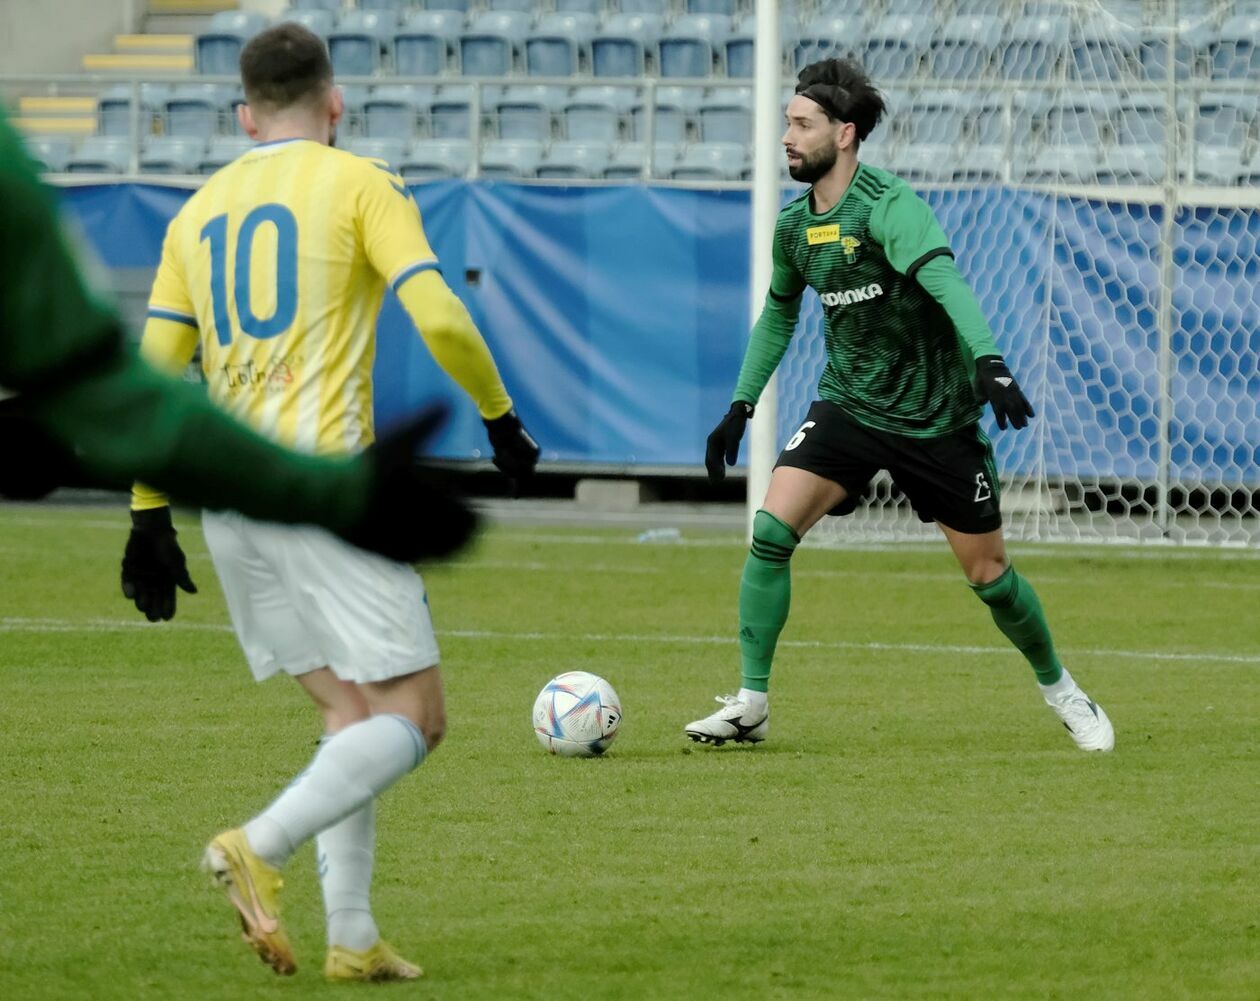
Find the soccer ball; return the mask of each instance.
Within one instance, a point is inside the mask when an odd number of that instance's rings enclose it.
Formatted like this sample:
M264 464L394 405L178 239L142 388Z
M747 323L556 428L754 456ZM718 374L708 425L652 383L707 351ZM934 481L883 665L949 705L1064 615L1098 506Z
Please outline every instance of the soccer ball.
M546 684L535 701L533 711L534 729L540 743L550 753L572 757L588 757L602 754L614 740L622 719L620 699L610 684L599 676L584 671L573 671L558 675Z

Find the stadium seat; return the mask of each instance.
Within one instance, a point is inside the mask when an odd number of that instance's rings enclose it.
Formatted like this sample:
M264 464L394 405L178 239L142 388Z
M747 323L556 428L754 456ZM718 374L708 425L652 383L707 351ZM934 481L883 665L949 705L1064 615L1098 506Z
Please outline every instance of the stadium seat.
M731 32L724 43L724 58L727 76L731 78L751 78L754 74L755 15L747 14L733 22ZM793 52L802 33L800 23L793 11L782 11L780 15L780 44L784 54Z
M1236 185L1245 172L1241 150L1233 148L1200 146L1195 149L1195 165L1194 178L1197 183L1228 186Z
M392 40L397 27L397 12L392 10L348 10L342 16L335 30L327 38L330 57L337 76L369 76L380 70L384 49Z
M539 178L552 179L578 179L601 178L611 158L608 143L561 140L551 145L542 163L538 165L536 173Z
M74 146L73 140L67 136L34 136L25 138L25 144L29 155L47 171L54 172L62 172L73 152Z
M541 17L525 42L526 72L531 75L546 76L568 76L576 74L590 65L590 47L596 24L596 20L593 14L552 12Z
M971 106L970 96L957 91L927 88L910 104L905 116L893 116L894 123L898 118L905 118L905 137L908 142L918 144L942 144L956 141L963 136Z
M335 12L340 10L342 6L341 0L290 0L290 5L291 9L300 10L322 10L331 12Z
M1229 18L1223 23L1217 36L1208 45L1212 78L1216 80L1255 80L1260 77L1260 10L1254 14L1238 14Z
M197 164L197 172L203 174L211 174L236 159L254 146L253 140L242 136L218 136L210 140L206 151Z
M432 85L393 84L376 87L362 104L362 131L367 138L398 138L409 140L419 133L422 121L426 119L435 91Z
M957 15L948 20L932 38L928 54L929 75L935 80L974 80L986 77L999 50L1003 35L1003 20L997 16Z
M798 70L816 61L831 58L865 58L866 34L864 20L860 14L833 14L807 22L801 29L800 36L792 48L794 69Z
M363 125L363 108L371 92L369 86L362 84L341 84L345 113L341 128L356 132L361 132Z
M407 182L466 176L471 160L471 149L467 140L422 140L415 143L403 157L399 165L399 173Z
M1242 149L1250 137L1260 111L1260 99L1254 93L1226 92L1205 92L1200 99L1195 127L1195 141L1202 145Z
M604 12L605 5L603 0L555 0L555 11L565 13L585 13L597 17Z
M204 139L191 137L157 136L149 139L143 147L140 158L140 170L145 173L168 174L196 174L205 153L207 144Z
M372 10L401 11L411 5L411 0L355 0L355 6L362 10Z
M1162 95L1145 94L1137 93L1123 97L1116 112L1115 125L1115 139L1118 145L1127 146L1165 145L1167 134L1167 102Z
M1165 148L1159 145L1135 145L1105 149L1095 179L1099 184L1112 185L1149 185L1162 183L1164 179Z
M698 78L711 76L730 31L730 19L722 15L687 14L679 16L662 34L658 46L658 68L660 76L666 78Z
M694 143L685 147L676 163L670 168L669 177L674 180L687 181L736 181L741 179L748 162L748 146L744 143Z
M1183 3L1177 25L1177 43L1173 54L1175 75L1178 81L1199 75L1200 63L1206 61L1210 64L1213 43L1220 39L1212 24L1202 14L1186 15ZM1169 50L1166 32L1156 27L1149 27L1141 30L1139 58L1143 77L1149 81L1163 81L1167 79Z
M604 170L604 178L612 180L641 180L646 156L646 146L642 143L628 143L612 149L608 166ZM677 144L669 143L656 143L653 148L650 176L660 178L669 177L678 160L681 147Z
M700 103L698 112L700 140L706 143L723 143L728 142L752 144L752 90L748 86L717 88Z
M670 0L617 0L617 10L624 14L641 14L654 15L663 19L670 11Z
M990 146L970 146L959 157L956 146L952 164L952 178L953 183L974 184L990 184L1006 181L1007 157L1004 149Z
M197 70L202 73L236 75L239 71L239 56L244 43L268 25L267 17L257 13L240 11L221 11L212 16L207 31L198 35L195 41L195 53Z
M485 11L473 17L460 37L459 44L461 73L466 76L504 76L513 73L521 60L521 53L529 22L529 16L519 11Z
M899 146L893 158L896 173L910 183L939 183L953 181L962 160L958 148L949 144L917 143Z
M652 125L653 137L657 143L683 143L690 138L691 125L695 121L703 94L701 88L672 85L655 87L654 118ZM637 141L647 140L646 98L639 100L632 110L631 123L632 136Z
M128 138L114 136L89 136L82 141L78 147L66 160L65 171L71 173L104 173L120 174L128 172L131 156L131 145Z
M1053 146L1098 146L1108 139L1112 121L1118 109L1119 99L1113 94L1090 92L1062 93L1047 110L1045 141Z
M407 151L408 143L401 139L393 138L369 138L357 137L347 141L345 148L350 152L358 156L381 160L393 167L403 159Z
M497 126L497 136L502 139L526 139L542 142L550 140L553 129L553 119L564 105L566 98L566 88L540 85L512 85L505 87L494 99L487 99L486 104L494 109Z
M483 146L480 162L480 176L487 179L522 179L533 178L542 159L543 144L535 140L500 140L488 140Z
M734 15L737 11L737 0L686 0L685 7L687 13L700 14L717 14L729 17Z
M866 36L864 65L869 74L878 81L911 79L917 75L935 25L921 17L890 15L878 20Z
M598 141L613 142L621 138L624 131L628 128L625 124L636 100L636 91L627 87L603 86L583 86L575 89L563 108L561 123L562 135L571 140Z
M131 108L133 92L131 85L124 84L109 87L100 94L97 105L97 133L103 135L129 136L131 132ZM166 84L146 83L139 86L140 113L138 121L139 135L144 136L153 132L156 124L162 122L162 113L170 90Z
M1012 26L1002 53L1001 75L1007 80L1032 81L1048 80L1056 73L1063 60L1068 57L1071 26L1069 19L1061 16L1031 16L1021 19Z
M231 110L237 91L229 85L215 84L181 84L171 88L165 103L166 135L208 138L219 132L229 132L235 128L231 118Z
M336 17L330 9L315 8L307 9L292 7L282 12L278 20L282 22L291 22L300 24L322 38L326 39L329 33L335 29Z
M1100 150L1094 146L1063 146L1032 151L1019 151L1014 164L1015 180L1026 183L1043 184L1067 183L1077 184L1094 182L1099 172L1104 166Z
M536 10L537 4L532 0L482 0L482 6L489 11L510 12L517 12L531 15Z
M435 139L467 139L471 136L473 87L466 84L442 85L433 98L430 108L430 133Z
M466 14L470 5L470 0L425 0L423 6L430 11L454 11L462 14Z
M647 53L655 52L665 21L660 13L638 13L622 12L609 18L603 27L592 40L591 64L593 75L612 77L633 77L645 75L647 69Z
M1138 27L1118 22L1114 17L1098 15L1085 19L1077 24L1072 33L1070 43L1069 73L1073 79L1084 82L1098 82L1132 80L1136 75L1140 60L1141 39Z
M432 76L444 74L450 65L450 59L464 23L464 15L453 11L418 11L411 14L395 34L393 43L395 72L404 76Z

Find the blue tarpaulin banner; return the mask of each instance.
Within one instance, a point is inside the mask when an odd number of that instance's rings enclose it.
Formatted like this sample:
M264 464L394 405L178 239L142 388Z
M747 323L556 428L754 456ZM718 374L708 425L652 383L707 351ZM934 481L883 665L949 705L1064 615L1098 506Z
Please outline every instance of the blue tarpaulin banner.
M699 466L705 436L727 407L748 332L749 193L627 186L571 187L447 181L413 188L448 282L467 305L494 352L519 410L550 460L607 465ZM993 435L1001 469L1013 472L1101 480L1155 478L1159 438L1159 207L984 186L927 193L1009 361L1033 399L1039 416L1028 431ZM1184 209L1176 216L1170 423L1174 480L1260 485L1260 280L1260 213L1252 209ZM386 424L436 397L450 401L455 415L437 448L447 457L479 457L486 449L477 412L433 362L391 294L379 316L376 376L378 423ZM62 198L108 267L156 267L165 226L190 193L178 188L123 184L66 188ZM818 323L803 324L783 368L799 374L781 398L780 434L789 435L808 405L822 360ZM807 318L819 308L808 293Z

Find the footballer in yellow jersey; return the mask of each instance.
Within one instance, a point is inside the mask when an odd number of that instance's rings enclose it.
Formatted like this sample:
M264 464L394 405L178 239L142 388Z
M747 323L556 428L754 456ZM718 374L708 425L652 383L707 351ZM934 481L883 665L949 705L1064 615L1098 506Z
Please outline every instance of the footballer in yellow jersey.
M252 38L241 53L241 75L247 103L239 111L241 125L260 144L208 180L169 226L141 349L151 361L177 369L187 365L199 343L211 398L263 434L300 450L331 455L357 452L373 439L371 374L377 314L387 285L393 288L438 362L475 401L486 424L497 466L515 480L531 474L540 451L518 420L489 351L464 307L444 283L413 199L386 164L339 151L330 145L344 106L323 41L300 25L282 22ZM261 523L233 514L205 512L202 526L237 636L256 679L287 673L298 681L322 715L325 737L312 762L258 816L210 841L203 862L229 896L250 946L276 973L291 974L297 965L279 913L280 870L300 845L315 839L327 919L326 977L341 980L403 980L422 973L381 939L368 902L374 857L374 799L423 761L445 734L445 710L437 644L423 582L411 567L356 548L318 528ZM169 533L164 496L138 486L133 499L134 536L154 516ZM157 556L178 547L168 534Z

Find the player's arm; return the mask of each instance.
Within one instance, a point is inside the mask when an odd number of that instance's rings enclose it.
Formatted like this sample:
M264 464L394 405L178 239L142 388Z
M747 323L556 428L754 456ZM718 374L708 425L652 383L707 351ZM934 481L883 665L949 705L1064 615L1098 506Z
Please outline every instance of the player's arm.
M982 397L990 403L1000 428L1005 429L1008 420L1018 430L1035 414L1002 357L976 296L957 268L952 251L935 215L925 201L907 188L899 187L889 192L876 206L870 221L871 234L883 247L890 264L898 271L913 279L941 305L953 324L965 360L974 365L977 387Z
M797 324L805 281L781 249L780 234L777 225L772 254L772 277L762 310L750 333L733 396L730 409L706 441L705 464L711 483L724 479L726 465L734 465L738 458L739 445L756 404L787 349Z
M489 349L467 310L442 278L436 257L425 235L419 209L399 179L381 165L366 176L359 191L358 216L365 251L374 268L385 276L437 363L472 398L487 428L496 466L516 483L533 474L540 450L519 420Z

